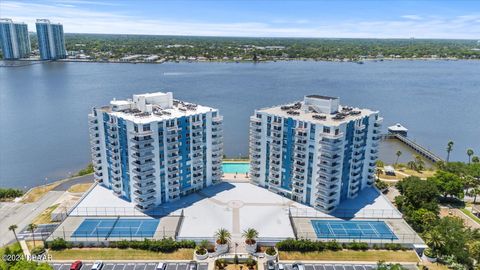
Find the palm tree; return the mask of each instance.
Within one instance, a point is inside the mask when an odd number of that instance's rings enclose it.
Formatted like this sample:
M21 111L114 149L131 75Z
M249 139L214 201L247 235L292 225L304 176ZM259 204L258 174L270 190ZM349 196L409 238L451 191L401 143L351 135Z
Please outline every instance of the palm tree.
M421 171L424 169L425 163L420 155L416 155L415 158L415 160L416 170L420 172Z
M215 236L217 239L217 243L221 245L227 244L230 240L231 236L230 232L224 228L220 228L215 232Z
M474 153L475 152L471 149L467 149L467 153L466 151L468 158L468 162L470 165L471 161L471 158Z
M438 231L434 230L433 230L425 233L424 237L425 241L430 248L431 248L433 253L436 255L437 255L438 250L442 248L444 246L445 242L445 241L442 236Z
M397 165L399 158L402 154L402 153L399 149L396 153L396 157L395 166Z
M10 225L8 229L13 232L14 235L17 242L19 242L19 241L18 237L16 233L16 228L17 230L18 226L14 224L15 225Z
M31 231L33 240L33 244L35 248L35 230L39 227L36 224L32 223L28 225L28 230Z
M245 242L249 245L252 245L256 243L256 237L257 239L259 235L258 231L252 228L249 228L245 230L241 236L245 238Z
M447 158L446 160L448 164L449 161L450 153L453 149L454 142L453 141L449 141L447 145Z

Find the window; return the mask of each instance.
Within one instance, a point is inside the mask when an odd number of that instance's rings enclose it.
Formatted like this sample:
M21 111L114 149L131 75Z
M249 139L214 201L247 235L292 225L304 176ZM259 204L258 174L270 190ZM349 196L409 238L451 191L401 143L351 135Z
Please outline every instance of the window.
M323 129L323 133L330 133L330 127L328 127L324 126Z
M143 125L143 131L150 131L150 124L145 124L147 125Z

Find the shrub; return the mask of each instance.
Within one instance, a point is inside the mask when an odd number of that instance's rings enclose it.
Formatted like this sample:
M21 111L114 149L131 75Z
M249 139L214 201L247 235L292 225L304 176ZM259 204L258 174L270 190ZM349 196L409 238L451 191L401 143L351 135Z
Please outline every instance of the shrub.
M255 267L257 263L252 257L249 257L245 262L245 263L249 269L251 269Z
M339 243L334 240L332 241L326 242L326 249L334 251L337 251L342 249L342 247Z
M385 245L384 243L384 248L388 250L392 250L396 251L400 250L404 250L404 249L401 244L393 243L386 243Z
M195 252L197 253L195 254L201 255L205 255L207 253L207 249L203 248L197 248Z
M273 256L277 253L275 249L272 247L268 247L265 252L267 255Z
M123 240L115 242L115 247L121 249L125 249L129 247L131 245L129 245L130 243L126 240Z
M368 243L363 242L359 242L354 241L350 243L348 243L346 248L353 250L361 250L363 251L368 250L369 246L368 247Z
M45 252L45 248L43 247L37 246L39 247L35 247L30 251L33 256L34 254L34 256L43 254Z
M63 239L61 238L56 238L47 244L48 248L52 249L53 250L62 250L68 248L70 248L72 245Z

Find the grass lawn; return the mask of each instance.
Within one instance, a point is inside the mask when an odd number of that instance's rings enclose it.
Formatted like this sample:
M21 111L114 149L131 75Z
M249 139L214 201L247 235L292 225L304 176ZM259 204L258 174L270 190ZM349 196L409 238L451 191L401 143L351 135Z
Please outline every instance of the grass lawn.
M479 218L473 214L472 213L472 212L467 209L463 208L459 209L465 214L475 221L476 222L480 224L480 218Z
M406 177L407 176L405 176L401 174L396 174L395 176L389 175L386 174L382 172L382 173L379 174L379 176L381 179L394 180L400 180Z
M32 189L26 194L24 196L22 200L23 203L30 203L35 202L41 198L48 192L52 190L60 184L60 182L54 182L56 183L49 184L45 186L42 186L36 187Z
M379 261L394 262L418 262L418 258L414 251L399 251L377 250L361 251L344 250L340 251L334 251L312 252L307 252L303 253L299 252L288 252L280 251L279 256L281 260L315 260L338 261L371 261L375 262Z
M45 224L52 223L51 218L51 214L59 205L60 204L56 204L51 206L46 209L32 221L32 223L37 224Z
M171 253L161 253L143 250L131 249L105 248L73 248L60 251L49 250L47 254L51 255L53 260L74 260L78 259L83 260L157 260L189 260L193 259L193 249L179 249L178 251Z
M93 183L85 183L81 184L77 184L72 186L68 189L68 192L75 193L81 193L85 192L90 188Z
M402 168L397 170L399 171L412 176L416 176L422 178L426 178L434 176L434 175L436 172L436 170L426 170L419 172L416 171L408 168Z
M34 240L36 241L31 240L30 241L26 241L27 246L30 251L35 247L43 247L44 245L43 241L39 240ZM34 244L35 241L35 246Z

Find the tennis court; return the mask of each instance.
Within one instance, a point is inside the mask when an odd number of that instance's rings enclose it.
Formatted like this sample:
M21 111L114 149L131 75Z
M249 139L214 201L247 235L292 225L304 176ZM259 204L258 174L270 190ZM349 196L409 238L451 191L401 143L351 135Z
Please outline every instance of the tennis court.
M381 239L398 240L396 236L384 221L363 221L353 220L349 221L337 220L311 220L312 225L318 238L339 239Z
M71 237L100 237L104 238L119 237L153 237L159 223L159 219L142 219L119 218L115 219L85 219L76 230Z

